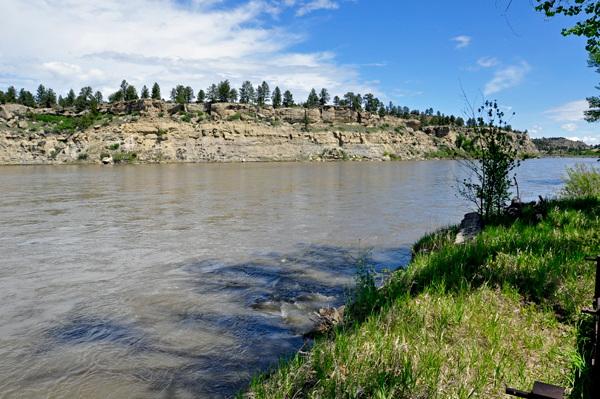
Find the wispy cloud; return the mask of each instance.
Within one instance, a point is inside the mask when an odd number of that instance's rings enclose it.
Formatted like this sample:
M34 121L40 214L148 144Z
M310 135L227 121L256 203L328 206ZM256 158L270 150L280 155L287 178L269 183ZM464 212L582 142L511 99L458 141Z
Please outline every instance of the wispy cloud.
M297 16L302 16L310 12L321 9L339 9L339 4L330 0L315 0L308 3L297 10L296 13Z
M507 88L515 86L521 83L524 77L532 68L524 61L519 65L510 66L495 72L494 77L491 81L486 84L484 92L484 96L495 93Z
M584 119L584 114L583 112L589 108L588 102L585 100L583 100L569 102L559 107L542 112L550 118L560 122L563 121L580 121Z
M455 48L456 49L460 49L468 46L472 38L468 36L457 36L459 37L452 38L451 41L457 41L459 42Z
M562 125L561 128L567 131L571 132L576 131L579 127L579 125L575 123L567 123L569 124Z
M486 68L498 65L499 62L498 62L496 58L492 58L485 56L487 57L483 57L478 60L477 63L480 67L482 67Z

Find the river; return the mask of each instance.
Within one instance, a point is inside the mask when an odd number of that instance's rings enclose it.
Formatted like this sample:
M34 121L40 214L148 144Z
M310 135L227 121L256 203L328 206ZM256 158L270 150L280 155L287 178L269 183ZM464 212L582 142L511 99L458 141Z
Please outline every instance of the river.
M376 270L393 269L408 262L411 244L425 232L450 223L458 223L466 210L464 201L456 197L451 184L462 173L456 161L405 162L283 163L90 166L4 166L0 172L0 398L220 398L233 395L259 369L264 369L284 353L292 353L302 346L301 332L311 327L309 316L315 308L341 304L354 272L352 259L368 251ZM525 161L517 171L522 198L533 199L557 189L564 166L596 159L543 159Z

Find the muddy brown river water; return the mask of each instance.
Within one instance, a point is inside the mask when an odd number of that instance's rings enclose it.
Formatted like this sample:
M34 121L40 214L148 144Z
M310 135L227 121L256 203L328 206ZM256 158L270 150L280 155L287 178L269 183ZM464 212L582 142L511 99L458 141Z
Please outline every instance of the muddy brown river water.
M370 248L371 260L376 270L393 269L408 262L411 244L425 232L449 223L458 223L466 210L464 202L455 196L451 183L462 172L455 161L419 162L214 164L93 166L7 166L0 168L0 398L219 398L234 395L258 369L264 369L282 354L297 351L302 345L301 332L312 326L308 317L315 308L341 304L354 272L352 259ZM565 165L596 160L544 159L525 161L517 172L523 198L532 200L557 188Z

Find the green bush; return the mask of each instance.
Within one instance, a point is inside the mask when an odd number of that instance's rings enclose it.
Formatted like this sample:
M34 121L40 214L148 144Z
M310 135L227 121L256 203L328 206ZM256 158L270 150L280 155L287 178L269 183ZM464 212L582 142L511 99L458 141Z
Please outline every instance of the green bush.
M117 143L108 147L110 148L108 149L112 150L116 150L121 146L119 145L121 144Z
M191 118L190 117L186 115L187 116L183 116L181 119L182 121L190 123L191 122Z
M106 158L111 156L110 155L109 153L102 152L100 155L100 159Z
M241 116L240 114L236 114L231 116L227 119L230 121L233 121L238 120L242 117Z
M165 113L163 112L159 112L158 115L158 117L164 117Z
M88 154L86 153L82 153L84 154L79 154L78 159L79 160L87 160L88 158Z
M561 188L558 193L562 197L571 197L578 198L590 196L596 196L600 195L600 169L592 165L585 163L579 163L572 167L566 167L566 175L561 175L561 180L565 183L565 187Z
M180 110L179 112L179 116L180 115L186 116L187 114L187 112L183 110Z
M50 157L54 159L56 158L59 153L58 151L54 150L53 149L50 153Z
M140 114L140 112L139 111L135 111L130 114L133 116L139 116Z
M204 114L204 112L200 111L193 111L199 116L203 116Z

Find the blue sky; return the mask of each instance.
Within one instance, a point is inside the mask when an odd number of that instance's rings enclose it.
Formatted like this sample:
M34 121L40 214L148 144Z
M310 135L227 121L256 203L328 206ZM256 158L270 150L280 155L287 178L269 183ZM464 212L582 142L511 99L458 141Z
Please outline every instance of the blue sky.
M383 101L420 110L431 109L463 117L462 88L471 102L480 103L482 98L496 100L509 114L516 113L510 122L513 127L529 131L532 137L566 137L582 139L591 144L600 144L600 125L583 121L583 110L587 109L586 97L599 95L600 74L588 67L584 38L562 36L559 31L576 23L575 18L557 17L548 21L534 11L530 1L515 1L504 17L508 0L420 1L312 0L106 0L99 2L68 0L4 0L0 34L5 40L0 41L0 90L12 85L34 92L40 82L60 94L89 85L107 95L116 90L123 78L138 88L158 82L165 98L176 84L190 85L196 92L227 78L237 88L247 79L257 86L264 80L271 86L291 91L297 101L306 99L310 89L326 87L333 96L351 91L363 94L372 93Z

